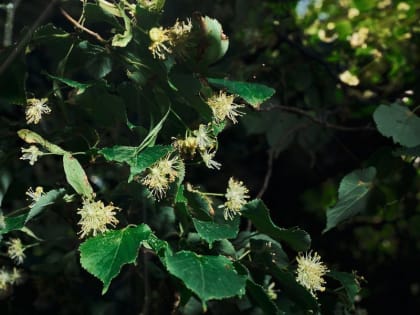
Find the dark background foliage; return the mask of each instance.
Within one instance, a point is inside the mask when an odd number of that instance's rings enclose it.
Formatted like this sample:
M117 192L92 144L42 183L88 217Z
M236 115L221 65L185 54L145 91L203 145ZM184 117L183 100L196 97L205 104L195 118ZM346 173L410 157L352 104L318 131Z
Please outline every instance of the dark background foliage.
M296 11L297 1L240 0L232 1L167 1L163 23L171 24L178 17L186 17L197 11L218 18L231 41L228 55L214 67L213 72L229 72L232 79L264 83L276 89L275 97L263 105L261 112L250 111L238 125L221 133L218 158L227 172L212 173L204 170L190 174L187 180L193 182L205 182L209 189L221 190L230 175L240 178L250 187L252 196L262 195L277 223L284 227L299 226L312 234L313 245L329 265L341 270L356 270L365 280L357 305L358 314L415 314L420 308L420 254L419 171L392 153L392 142L373 129L372 114L377 105L398 101L419 105L420 67L419 36L419 6L409 1L414 10L412 19L392 20L398 13L396 0L381 16L373 1L352 1L357 5L363 2L362 16L350 26L354 32L364 23L372 27L371 47L381 49L383 57L377 61L363 51L355 52L344 38L329 44L321 41L318 36L306 32L320 11L310 5L311 1L301 1L300 5L309 4L305 18L298 18ZM42 277L30 279L0 303L1 313L20 314L64 314L137 314L143 298L135 281L128 287L133 270L127 270L115 282L109 294L101 298L99 282L79 268L74 244L58 242L49 248L34 249L33 267ZM325 234L321 234L325 224L325 210L335 202L338 183L342 177L353 170L375 164L378 170L378 184L366 211L349 222ZM0 128L2 165L14 170L14 183L5 204L20 199L27 187L18 183L28 181L27 176L37 177L33 181L52 186L61 180L54 170L54 157L42 167L23 167L13 161L18 155L19 141L10 128ZM36 20L44 13L42 24L52 21L67 30L73 30L58 10L62 5L76 17L80 6L78 1L65 1L51 5L51 0L21 1L16 13L13 38L18 42L24 40ZM55 61L48 50L25 56L29 70L27 85L29 91L46 91L51 88L43 76L31 75L41 69L48 70ZM157 279L154 285L151 314L168 313L175 298L169 295L169 284ZM23 124L23 110L19 107L1 107L3 126ZM48 226L52 235L64 234L53 230L65 227L64 218L58 214L36 224ZM324 1L330 20L337 16L338 24L347 11L336 1ZM382 27L390 30L406 27L412 36L407 42L399 41L398 35L382 36L377 30ZM340 83L339 74L350 68L359 75L361 83L355 87ZM12 89L14 79L3 73L1 77L1 90ZM108 187L114 189L121 174L105 173ZM43 251L50 253L46 263L37 265ZM1 54L2 60L12 52L3 47ZM334 314L334 309L324 309L325 314ZM4 16L2 12L0 26L4 25ZM217 305L212 311L217 314Z

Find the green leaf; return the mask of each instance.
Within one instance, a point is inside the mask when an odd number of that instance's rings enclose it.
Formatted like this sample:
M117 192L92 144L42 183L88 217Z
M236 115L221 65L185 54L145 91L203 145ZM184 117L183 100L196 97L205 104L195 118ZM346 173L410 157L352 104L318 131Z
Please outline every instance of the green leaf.
M76 102L82 111L88 115L87 119L88 121L92 120L95 127L100 128L114 126L126 122L126 108L123 99L117 95L111 93L103 86L96 86L92 86L83 93L76 96Z
M238 235L239 227L240 220L238 216L234 220L230 221L217 222L213 221L201 221L193 218L193 222L194 226L201 238L205 239L212 247L213 242L217 240L230 239L234 238Z
M131 40L133 36L132 33L131 21L129 17L126 14L123 7L123 4L119 4L115 6L117 6L124 21L124 24L125 30L123 34L115 34L112 40L112 46L121 47L126 47Z
M81 93L91 86L91 84L87 84L78 82L70 79L54 76L55 75L46 74L49 78L53 79L65 84L70 87L80 90L80 94Z
M98 0L98 4L101 9L103 10L104 14L106 14L112 16L122 17L121 12L121 11L117 5L105 0Z
M110 9L114 8L114 5L110 3L110 6L106 7L100 1L99 5L90 3L86 3L84 6L85 15L86 21L86 23L91 23L104 22L109 24L119 29L122 28L118 21L112 13L105 9L110 8ZM118 9L116 7L113 12L120 14Z
M276 226L271 219L269 215L269 211L263 202L259 199L255 199L244 206L241 211L242 215L252 221L252 222L259 232L264 233L278 241L284 241L292 248L297 251L305 251L310 248L311 239L308 233L298 228L287 229Z
M86 174L79 162L71 154L67 153L63 155L63 161L64 169L67 181L79 195L82 195L89 199L93 198L94 194L93 188L91 186L89 182Z
M139 174L147 168L151 166L166 155L175 149L171 146L154 145L156 146L146 148L134 157L130 162L130 175L129 182L133 179L135 175Z
M295 278L292 273L283 270L273 264L267 266L269 269L269 273L278 281L277 283L282 292L292 300L300 308L304 310L310 310L315 311L315 314L317 314L318 304L315 298L302 286L296 282Z
M5 234L11 231L15 230L19 230L23 228L24 227L27 216L27 213L21 215L9 217L5 217L5 227L2 229L0 229L0 235L3 234Z
M407 147L414 147L420 145L420 118L417 116L407 108L396 104L389 105L391 106L381 105L375 111L373 116L378 129L381 134L387 137L391 137L393 141Z
M263 234L253 236L250 240L250 245L251 255L253 263L257 264L261 266L265 266L272 263L285 268L289 265L289 263L287 255L284 251L280 243L269 237Z
M204 221L209 221L213 220L214 210L211 204L209 199L204 195L196 191L183 190L183 195L187 198L188 202L187 201L188 208L187 208L190 214L191 215L199 220Z
M65 192L65 188L60 188L62 189L51 190L49 191L45 194L41 196L38 200L30 209L25 220L25 224L30 220L39 214L48 206L54 204L57 199L62 197Z
M157 237L152 233L148 238L144 246L147 246L155 252L159 257L162 261L162 262L166 264L166 255L172 255L172 251L167 242L162 240Z
M276 91L274 89L261 84L236 81L232 81L224 79L211 78L207 78L208 82L213 85L220 88L225 88L231 93L239 96L254 107L257 108L265 101L272 97Z
M26 129L20 129L17 133L20 138L24 141L29 144L39 144L45 148L45 149L54 154L61 155L67 154L68 152L64 150L60 147L44 139L43 137L36 133L30 130Z
M116 146L110 147L105 147L99 150L98 153L102 155L108 161L113 161L122 163L124 162L130 165L135 155L136 147L124 146L114 145Z
M167 268L170 273L176 277L182 280L186 287L192 291L205 303L209 300L214 299L222 299L239 295L240 296L245 293L246 276L242 276L238 274L230 260L223 256L207 256L199 255L193 252L187 251L182 251L170 256L166 257Z
M275 303L271 300L262 286L256 283L249 279L247 281L246 288L247 294L251 299L255 305L257 305L263 310L264 314L268 314L266 315L272 314L276 314L280 313Z
M204 120L208 121L212 121L212 113L211 109L203 99L200 92L201 92L202 86L201 81L197 78L190 74L189 75L173 71L172 71L168 82L171 86L176 92L176 99L181 97L184 99L182 104L186 104L194 108L197 112Z
M327 221L326 228L322 231L324 233L335 227L335 226L358 213L364 209L367 201L367 197L372 187L372 182L376 175L376 170L373 166L368 168L354 171L344 177L340 184L338 194L338 201L334 207L328 209L326 214L327 216Z
M41 196L37 202L31 207L29 211L23 214L9 217L5 217L5 228L0 229L0 234L4 234L14 230L19 230L23 228L28 221L32 219L39 214L48 206L55 203L57 199L64 195L65 189L58 189L56 190L52 190Z
M155 163L166 155L175 149L171 146L164 146L158 145L151 147L147 147L142 151L138 154L136 154L138 147L122 146L117 145L112 147L106 147L99 150L98 153L104 156L106 160L129 164L130 168L130 176L129 181L133 180L134 176L140 173Z
M347 273L345 272L331 271L326 275L340 282L344 288L346 292L350 305L353 305L355 300L356 295L360 292L361 288L359 283L356 278L354 274Z
M142 243L147 240L151 233L150 229L147 225L143 224L136 227L129 227L119 230L114 230L98 236L90 238L80 245L80 261L83 268L93 275L101 280L104 284L102 294L106 293L113 278L118 275L123 265L135 262L138 254L139 249Z
M354 3L357 9L358 9L361 11L365 11L373 9L377 5L377 1L373 0L354 0Z
M146 137L138 147L136 153L137 151L137 153L141 151L145 148L154 144L159 133L163 126L163 125L167 118L171 110L169 108L165 115L162 118L155 126L151 129Z
M228 49L229 45L229 40L227 36L223 33L222 25L215 19L210 18L207 16L203 17L200 17L199 23L202 33L201 32L202 38L199 47L199 58L198 62L208 65L212 64L221 59L226 53Z

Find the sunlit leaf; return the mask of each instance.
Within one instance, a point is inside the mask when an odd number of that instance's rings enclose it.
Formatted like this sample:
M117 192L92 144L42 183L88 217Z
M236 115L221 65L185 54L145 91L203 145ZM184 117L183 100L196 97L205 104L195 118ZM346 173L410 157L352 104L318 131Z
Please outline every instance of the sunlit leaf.
M187 251L182 251L170 256L169 254L166 259L167 268L170 273L176 277L182 280L186 287L195 293L204 303L209 300L226 298L245 294L246 276L242 276L238 274L230 260L223 256L211 256L199 255L193 252Z
M258 108L262 103L270 98L274 95L275 91L274 89L261 84L227 80L226 79L208 78L208 82L213 85L220 88L226 88L228 92L239 96L254 107Z
M239 223L240 221L238 217L231 221L218 222L212 221L201 221L193 218L193 223L195 228L201 237L207 241L211 246L214 241L226 239L231 239L236 237L238 233L239 229Z
M80 245L80 261L83 268L93 275L101 280L104 284L102 294L106 293L113 278L118 275L123 265L135 262L138 255L139 249L143 242L147 240L152 231L147 225L143 224L135 227L129 227L119 230L110 231L98 236L90 238Z
M63 161L64 169L67 181L73 188L78 194L82 195L88 199L93 198L94 192L89 182L86 174L82 167L76 158L75 158L70 154L63 154Z
M378 129L381 134L387 137L391 137L393 141L407 147L414 147L420 145L420 118L417 116L407 108L397 104L393 104L389 106L383 105L379 106L374 113L374 119Z

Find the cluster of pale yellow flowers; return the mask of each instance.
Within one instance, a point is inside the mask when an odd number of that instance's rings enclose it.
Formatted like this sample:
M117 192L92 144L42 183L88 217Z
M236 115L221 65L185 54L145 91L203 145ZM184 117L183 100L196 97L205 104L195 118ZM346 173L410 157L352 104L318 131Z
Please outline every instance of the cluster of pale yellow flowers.
M41 121L43 114L49 114L51 111L47 104L48 99L46 98L39 99L35 98L27 99L27 105L25 111L27 124L37 124ZM28 160L30 165L33 166L37 161L39 157L46 154L40 150L36 145L32 145L27 148L21 147L22 156L19 158L22 160Z
M236 215L240 215L241 208L247 203L247 200L251 196L247 195L249 191L242 181L238 181L231 177L229 180L228 185L226 192L224 196L226 198L226 202L222 205L219 206L219 208L223 208L224 212L224 216L225 220L233 220Z
M144 8L150 11L160 11L162 8L165 2L165 0L138 0L138 4Z
M229 95L223 91L219 91L219 93L214 95L207 99L207 103L211 108L216 121L219 122L223 121L226 119L230 119L234 124L238 122L236 118L244 114L237 109L244 107L244 104L238 104L234 103L235 95Z
M11 285L15 285L20 284L23 278L21 270L15 267L11 270L7 270L4 266L0 270L0 291L6 291ZM17 265L21 265L23 262L26 256L24 252L25 251L25 247L22 243L20 239L16 238L11 238L5 243L8 247L7 248L7 256Z
M11 238L7 243L6 241L6 245L8 245L7 255L18 265L22 264L26 256L24 252L25 248L19 238Z
M193 188L190 184L187 184L187 190L195 192L201 195L209 206L212 215L215 213L212 206L213 202L209 197L214 196L220 196L225 198L226 200L219 208L223 209L223 215L225 220L233 220L238 214L240 217L242 208L248 201L250 197L248 194L249 190L243 183L242 181L238 181L231 177L228 182L228 186L225 194L213 193L209 193L203 192Z
M146 170L147 175L140 182L147 187L150 191L153 196L158 200L162 199L166 194L166 193L169 188L170 184L174 182L179 175L180 171L184 167L181 159L176 155L171 157L171 154L166 155L166 156L155 163Z
M358 77L350 72L349 70L346 70L339 75L339 79L344 83L350 86L355 86L359 85L360 82Z
M180 153L184 158L194 158L197 152L198 151L204 163L208 168L213 169L220 169L221 164L213 159L216 153L217 139L212 135L211 128L211 124L206 125L200 124L197 130L191 131L193 132L188 131L184 139L179 139L175 138L173 145Z
M6 255L12 260L15 265L22 265L26 257L25 251L29 246L25 246L19 238L11 238L4 243L7 247ZM0 268L0 292L8 290L10 286L20 284L23 279L22 271L14 266L11 270L4 267ZM43 191L42 187L36 187L35 191L30 187L26 193L31 199L31 205L28 207L33 207L34 203L43 195ZM5 223L4 215L0 214L0 228L4 228L6 224Z
M325 291L325 281L323 277L329 272L328 268L321 262L321 258L316 252L313 254L310 252L304 255L300 253L296 259L298 264L296 272L296 281L304 287L310 292L313 297L317 298L316 293L318 291L322 292Z
M29 160L29 164L33 166L40 156L44 155L44 154L37 146L33 145L29 146L31 147L25 148L21 147L22 155L20 158L22 160Z
M25 111L27 124L38 124L42 118L42 115L46 114L50 114L51 110L46 103L47 103L48 99L46 98L39 99L35 98L32 98L27 100L27 106Z
M108 226L115 227L119 222L117 218L115 217L117 212L121 210L120 208L116 207L111 203L105 206L103 202L99 200L99 201L84 199L83 202L83 206L76 211L82 217L78 223L80 225L80 229L79 233L80 238L84 238L91 235L95 236L99 233L103 233L109 230Z
M360 47L365 48L367 47L366 40L368 39L369 29L366 27L361 27L358 31L354 32L349 38L349 42L350 44L353 48Z
M16 285L21 283L23 279L22 272L21 270L15 267L14 266L12 270L8 270L4 267L0 269L0 293L1 291L5 291L10 287L8 286Z
M39 186L37 186L34 191L31 186L26 192L25 194L30 198L31 202L32 203L28 206L31 208L35 205L44 194L44 192L43 187Z
M190 19L187 19L187 21L181 21L177 20L175 24L171 28L155 27L149 30L149 35L151 42L149 49L152 53L153 57L159 59L166 59L167 55L174 53L180 57L184 57L188 46L189 37L191 33L192 27L192 23Z

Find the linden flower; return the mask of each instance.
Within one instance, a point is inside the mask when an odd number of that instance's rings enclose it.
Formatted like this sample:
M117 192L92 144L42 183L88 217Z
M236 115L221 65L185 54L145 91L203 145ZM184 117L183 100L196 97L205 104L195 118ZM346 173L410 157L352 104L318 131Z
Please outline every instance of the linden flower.
M207 99L207 104L210 106L217 121L222 121L226 118L228 118L234 123L238 123L236 117L244 114L237 109L244 107L244 105L240 105L233 103L235 96L233 95L227 95L224 91L219 91L219 95L218 93Z
M383 9L392 4L392 0L384 0L380 2L377 5L377 6L379 9Z
M43 114L48 114L52 111L51 110L46 104L48 100L47 98L38 99L34 98L32 98L27 100L26 117L27 124L38 124L41 119Z
M10 283L14 284L18 284L22 282L23 279L22 272L21 270L16 268L17 267L13 267L13 271L9 274L10 279Z
M343 82L351 86L357 86L360 82L357 76L353 75L350 71L347 70L345 71L339 75L339 79Z
M271 282L268 287L267 286L266 292L268 296L271 300L276 300L278 295L277 294L275 288L274 290L275 286L275 283L273 282Z
M175 26L172 26L170 30L171 34L175 41L178 41L188 36L192 29L192 24L191 19L188 18L186 22L185 21L179 22L178 18L174 25Z
M20 239L16 238L12 238L7 242L6 243L8 246L7 255L18 265L23 263L25 257L24 251L25 249Z
M193 131L193 133L196 137L198 147L203 150L207 149L205 148L210 148L214 146L215 140L211 137L209 127L203 124L200 124L198 130Z
M148 187L154 197L159 200L163 198L163 197L166 193L166 191L169 187L169 181L165 174L161 171L157 165L156 165L149 168L149 172L147 176L144 177L141 181L142 184Z
M172 53L172 51L171 47L173 44L170 37L169 36L170 32L169 30L162 27L156 28L158 27L155 27L149 30L149 36L152 42L149 47L149 49L152 53L154 58L163 59L167 58L166 57L166 53Z
M213 159L216 153L217 152L204 151L202 152L200 152L202 159L205 164L207 168L211 169L215 169L219 170L221 167L221 163L218 162L214 160Z
M349 40L350 43L353 48L362 46L366 46L366 44L365 43L368 37L369 31L369 29L365 27L362 27L356 32L352 34Z
M177 177L181 167L181 162L178 156L174 156L171 160L169 155L162 159L158 162L157 166L163 174L165 174L168 178L169 183L171 183L175 181L176 177Z
M0 291L2 290L6 290L8 285L12 282L11 281L10 273L3 268L1 269L0 270Z
M397 10L402 11L409 11L410 9L410 5L408 3L404 2L400 2L397 6Z
M38 157L43 155L45 154L41 151L40 151L38 147L34 145L32 145L28 148L21 148L22 156L19 158L22 160L29 160L29 164L33 166L38 159Z
M175 137L175 140L172 145L179 151L181 155L191 158L195 156L198 145L198 142L196 137L188 136L184 139L176 139Z
M360 11L356 8L351 8L348 10L348 14L347 15L349 19L352 19L360 15Z
M249 191L244 185L242 181L237 181L231 177L228 183L228 187L225 196L227 200L223 205L219 206L220 208L224 208L224 216L225 220L232 220L236 215L240 213L241 208L248 202L245 200L251 197L247 194Z
M31 186L28 190L27 190L25 194L30 198L32 202L31 203L29 206L31 208L34 206L44 194L44 192L43 187L39 186L37 186L34 191Z
M160 11L162 8L165 2L165 0L138 0L139 5L145 8L150 11Z
M170 183L174 182L179 173L181 167L181 161L177 155L171 159L169 154L167 156L148 168L148 174L140 181L143 185L147 186L153 196L157 199L162 199L165 195Z
M184 58L188 55L188 51L191 46L189 42L192 26L191 19L187 19L187 22L176 20L175 24L170 29L170 35L174 48L174 54L180 58Z
M80 221L77 224L81 226L78 234L80 234L79 238L83 238L91 234L95 236L99 233L105 233L108 229L108 225L115 227L119 222L117 218L115 218L116 212L121 210L120 208L116 207L111 203L105 207L103 201L84 200L82 208L78 209L78 213L81 217Z
M315 292L319 291L323 292L325 289L324 285L325 281L322 277L330 270L321 262L321 258L316 252L313 254L310 252L303 255L300 253L298 257L296 258L298 265L296 272L297 274L296 280L303 286L317 299Z

